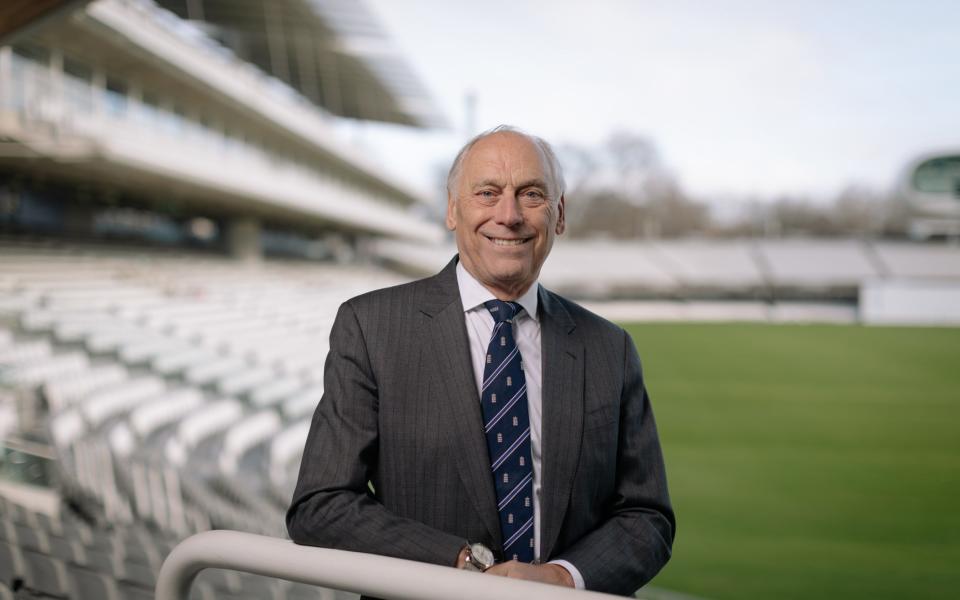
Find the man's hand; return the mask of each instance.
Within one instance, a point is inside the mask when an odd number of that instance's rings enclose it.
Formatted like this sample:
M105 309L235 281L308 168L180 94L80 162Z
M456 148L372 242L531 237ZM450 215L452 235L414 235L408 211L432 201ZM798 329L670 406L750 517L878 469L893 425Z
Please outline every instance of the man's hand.
M563 586L574 588L575 584L571 574L563 567L557 564L531 564L512 560L504 563L496 564L484 573Z

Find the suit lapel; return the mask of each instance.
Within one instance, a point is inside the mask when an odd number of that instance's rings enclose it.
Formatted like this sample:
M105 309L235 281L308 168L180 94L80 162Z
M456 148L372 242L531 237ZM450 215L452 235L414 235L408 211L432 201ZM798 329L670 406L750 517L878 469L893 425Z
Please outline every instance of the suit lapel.
M565 516L581 449L583 422L584 363L582 341L574 334L575 324L565 308L552 294L541 287L539 297L541 317L542 357L542 445L541 558L546 561L551 555Z
M456 257L434 280L421 305L421 311L431 318L425 329L424 352L436 365L428 365L427 372L434 372L436 387L445 393L438 403L449 425L447 432L455 452L461 479L474 503L474 508L498 546L502 543L496 499L482 424L481 408L472 366L464 315L455 273Z

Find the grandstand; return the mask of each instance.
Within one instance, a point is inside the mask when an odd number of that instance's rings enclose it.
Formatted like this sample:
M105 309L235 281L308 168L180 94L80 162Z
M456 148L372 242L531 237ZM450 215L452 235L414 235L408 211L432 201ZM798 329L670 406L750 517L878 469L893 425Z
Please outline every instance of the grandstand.
M268 261L254 268L226 257L212 257L181 250L165 252L93 244L69 245L7 241L0 255L0 373L7 409L5 465L31 460L74 508L72 518L60 510L36 511L38 491L8 484L5 490L33 506L4 510L2 551L12 557L2 579L56 594L75 589L81 598L138 597L151 591L160 562L176 540L199 531L221 527L284 537L283 514L293 487L309 420L322 392L322 365L333 315L342 299L401 279L380 269ZM297 597L288 584L262 581L254 588L229 578L200 585L197 593L208 598L217 588L265 598L248 590L263 588L275 597ZM79 545L61 532L64 527L84 529ZM30 453L30 447L47 445L50 452ZM132 574L113 566L129 564ZM53 581L42 574L60 573Z
M639 242L585 241L560 239L542 270L541 281L548 287L587 303L593 310L615 320L700 320L794 322L956 324L960 322L960 246L940 243L922 243L899 240L844 240L814 239L662 240ZM381 238L370 243L371 251L385 261L415 275L436 272L455 251L454 246L434 247Z
M64 0L11 0L0 7L0 375L0 596L109 599L152 598L160 563L177 541L195 532L225 528L285 537L283 514L291 494L310 418L323 392L322 369L330 326L338 304L354 294L404 280L400 276L355 259L366 238L382 236L437 243L443 228L415 216L425 194L383 173L380 165L335 134L337 119L375 120L422 128L444 123L426 92L361 3L335 0ZM333 598L351 594L211 569L192 587L192 598Z
M333 134L335 115L425 125L440 120L407 67L389 52L387 41L359 4L340 2L153 2L149 0L101 0L17 36L0 49L0 220L7 229L73 236L138 235L159 242L227 247L236 257L259 256L261 232L330 250L336 237L349 246L362 236L381 235L439 241L442 229L410 214L409 207L423 201L423 194L385 175L374 162ZM265 62L259 44L266 37L273 52ZM188 18L185 6L196 8L198 18ZM303 46L297 55L285 43Z

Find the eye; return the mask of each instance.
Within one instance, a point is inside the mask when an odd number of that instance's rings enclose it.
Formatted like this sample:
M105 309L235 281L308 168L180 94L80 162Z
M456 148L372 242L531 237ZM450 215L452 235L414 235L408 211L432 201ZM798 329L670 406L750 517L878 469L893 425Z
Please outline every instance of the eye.
M541 190L536 188L532 188L525 190L521 193L521 197L525 200L533 202L538 202L543 201L546 197L545 193Z
M482 198L488 199L492 199L496 196L496 192L490 189L482 189L477 192L476 195Z

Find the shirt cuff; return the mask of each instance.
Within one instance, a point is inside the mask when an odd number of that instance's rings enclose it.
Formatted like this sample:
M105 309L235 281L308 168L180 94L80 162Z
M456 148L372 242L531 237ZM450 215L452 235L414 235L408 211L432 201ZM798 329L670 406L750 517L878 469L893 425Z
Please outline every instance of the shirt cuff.
M556 564L562 567L568 571L573 579L575 584L575 588L579 590L585 590L585 583L582 575L578 569L568 561L560 559L555 560L551 560L548 564Z

